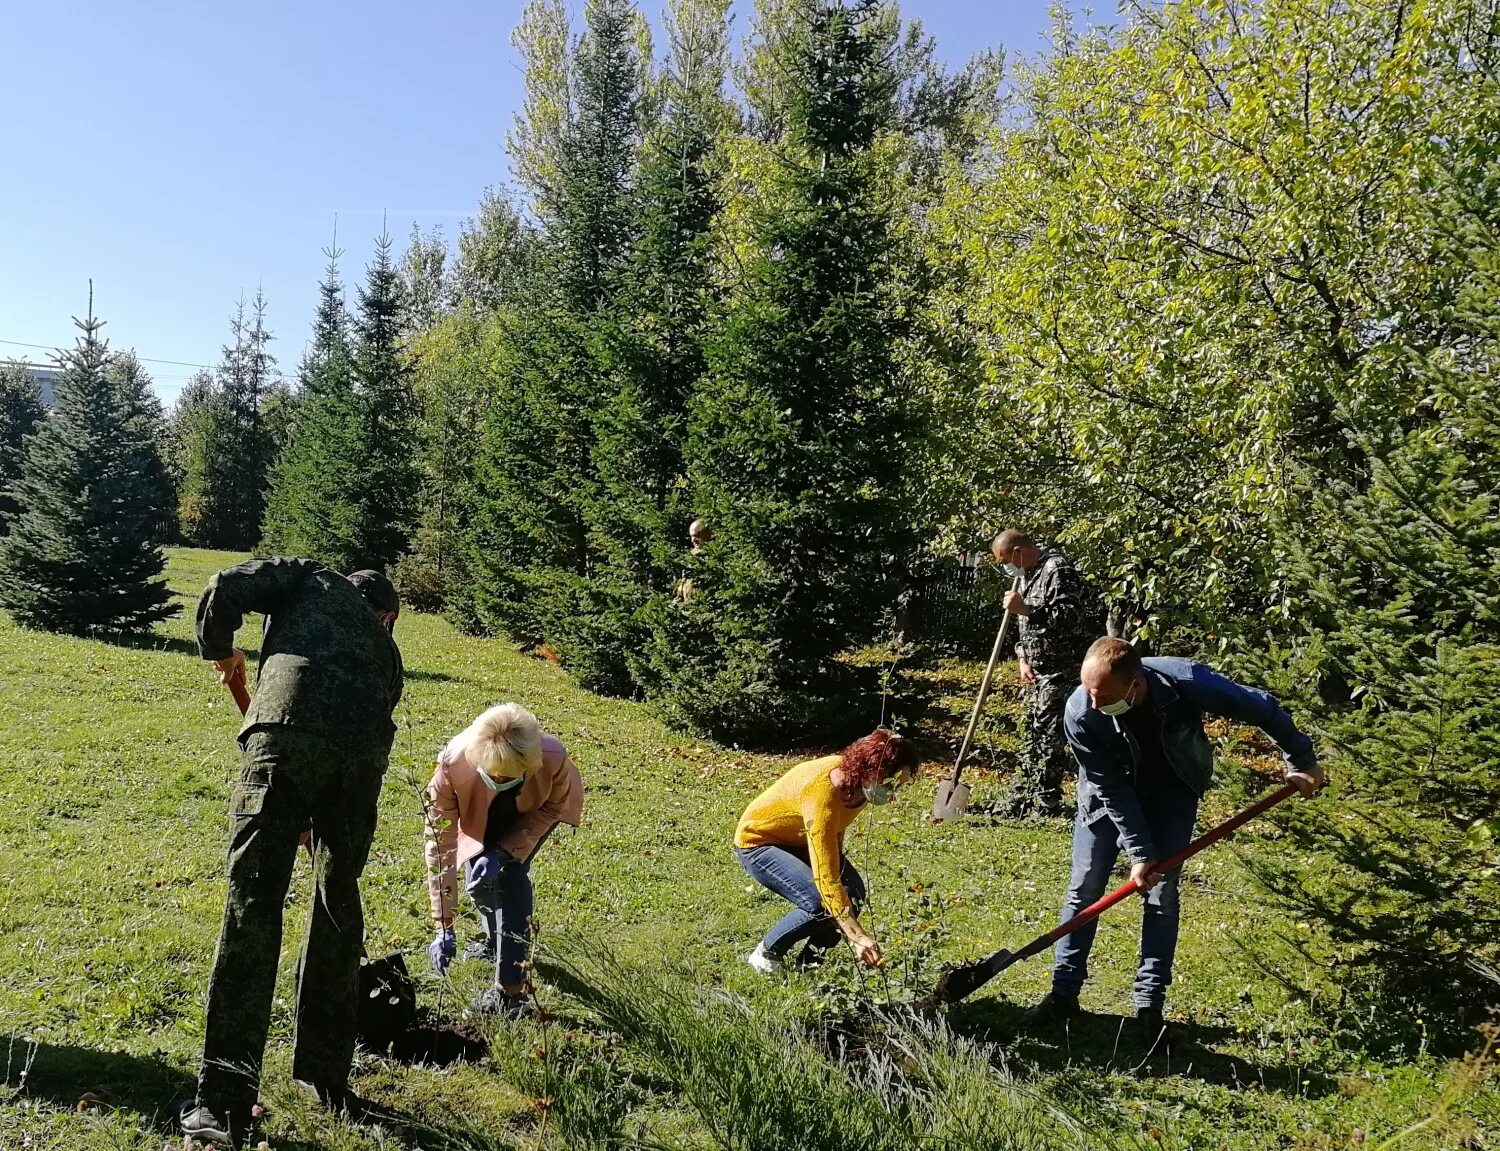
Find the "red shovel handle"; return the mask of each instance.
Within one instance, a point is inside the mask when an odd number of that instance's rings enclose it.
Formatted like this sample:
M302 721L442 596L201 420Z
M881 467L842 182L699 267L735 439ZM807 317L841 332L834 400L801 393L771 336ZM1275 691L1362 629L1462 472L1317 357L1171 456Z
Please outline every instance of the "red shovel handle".
M1227 837L1240 827L1291 796L1299 793L1296 784L1287 783L1249 807L1244 809L1210 830L1175 854L1156 864L1152 872L1164 875L1176 870L1191 857ZM1140 884L1131 879L1017 953L1016 960L1035 954L1093 920L1107 910L1140 890Z
M227 685L242 716L247 713L251 702L251 698L248 692L244 676L243 665L236 670L233 677L228 681Z

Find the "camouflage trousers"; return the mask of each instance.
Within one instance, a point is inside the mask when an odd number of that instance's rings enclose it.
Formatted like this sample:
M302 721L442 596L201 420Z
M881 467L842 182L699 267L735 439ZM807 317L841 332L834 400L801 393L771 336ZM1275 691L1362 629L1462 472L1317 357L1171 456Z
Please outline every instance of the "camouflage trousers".
M257 1097L282 942L284 905L303 830L311 823L314 837L315 896L309 928L298 967L293 1076L331 1089L345 1087L355 1048L359 963L363 954L364 932L359 883L374 837L378 799L388 759L388 746L335 745L323 737L284 726L264 726L243 734L240 773L231 796L227 899L208 992L199 1101L233 1122L244 1122Z
M1037 676L1035 682L1024 685L1020 748L1012 792L1008 801L1008 814L1015 816L1055 815L1061 812L1063 776L1072 762L1063 729L1063 717L1067 700L1078 684L1077 668L1062 672Z

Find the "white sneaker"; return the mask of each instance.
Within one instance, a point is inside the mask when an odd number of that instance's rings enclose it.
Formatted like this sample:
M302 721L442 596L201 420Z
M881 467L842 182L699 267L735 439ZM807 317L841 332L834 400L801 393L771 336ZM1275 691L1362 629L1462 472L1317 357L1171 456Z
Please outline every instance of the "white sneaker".
M782 965L780 960L766 953L763 943L757 945L754 951L746 957L746 962L754 969L764 974L771 974L779 971Z

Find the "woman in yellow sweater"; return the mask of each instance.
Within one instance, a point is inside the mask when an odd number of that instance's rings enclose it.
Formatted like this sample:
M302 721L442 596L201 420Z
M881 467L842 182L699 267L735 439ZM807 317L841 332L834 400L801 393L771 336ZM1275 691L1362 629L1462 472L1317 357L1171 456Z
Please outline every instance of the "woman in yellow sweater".
M793 904L793 909L772 927L746 961L762 973L776 970L796 943L807 941L799 961L805 964L821 959L842 933L862 962L873 967L881 962L880 946L861 926L856 915L866 893L863 879L843 854L843 833L867 805L889 803L899 785L909 780L918 763L916 752L909 741L886 730L879 730L851 744L843 753L799 763L751 803L742 816L735 835L735 852L747 872L760 884Z

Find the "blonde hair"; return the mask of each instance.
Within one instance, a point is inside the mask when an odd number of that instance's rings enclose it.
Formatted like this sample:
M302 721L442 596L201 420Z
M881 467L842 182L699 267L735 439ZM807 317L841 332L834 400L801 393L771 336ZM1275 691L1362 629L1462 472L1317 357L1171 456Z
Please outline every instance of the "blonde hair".
M542 760L541 731L536 716L519 704L508 702L491 707L480 715L460 736L465 755L470 764L493 779L513 779L524 775L540 766Z

